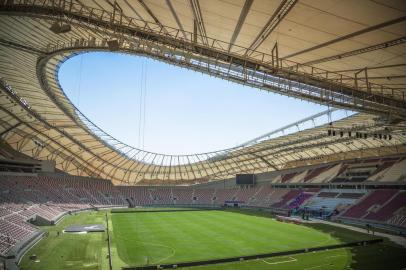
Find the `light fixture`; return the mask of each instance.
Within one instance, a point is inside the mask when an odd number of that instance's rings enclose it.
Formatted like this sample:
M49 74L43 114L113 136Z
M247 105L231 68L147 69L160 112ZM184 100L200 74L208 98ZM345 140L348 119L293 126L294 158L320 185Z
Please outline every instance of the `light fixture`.
M71 26L68 24L64 24L56 21L56 22L53 23L49 29L54 33L57 34L61 34L69 32L71 30Z

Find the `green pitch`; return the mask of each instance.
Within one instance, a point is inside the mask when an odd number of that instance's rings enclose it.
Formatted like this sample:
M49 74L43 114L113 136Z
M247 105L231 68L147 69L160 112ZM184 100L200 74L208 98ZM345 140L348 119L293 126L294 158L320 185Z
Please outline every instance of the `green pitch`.
M149 264L160 264L221 258L298 249L339 243L339 241L331 237L331 235L311 228L279 222L269 218L250 216L242 214L220 211L202 211L192 212L172 212L125 214L113 214L112 219L114 235L120 258L129 265L142 265L147 263L147 258Z
M31 249L24 257L21 263L21 269L55 270L56 269L86 269L90 270L103 269L108 269L108 260L105 256L109 253L106 240L108 235L105 233L72 234L70 233L61 233L63 229L69 225L96 224L105 224L105 213L99 212L85 212L79 214L65 217L58 225L42 227L43 230L50 234L43 239ZM38 262L34 262L28 258L35 253L38 257ZM57 232L60 233L58 237Z
M120 213L139 212L152 212L171 211L197 211L204 210L204 208L198 209L200 208L190 208L184 207L180 208L172 207L141 207L139 208L119 208L111 209L111 213Z
M359 233L326 225L295 225L278 222L261 212L196 211L184 212L155 212L146 213L108 213L110 229L113 269L120 269L124 266L138 266L147 264L159 264L220 258L288 250L361 240L370 239L369 235ZM51 234L29 251L22 261L22 269L108 269L107 233L67 234L56 236L56 232L71 224L80 224L103 223L105 212L90 212L67 217L59 225L43 228ZM311 270L326 269L330 270L365 269L402 269L405 265L406 250L386 241L382 244L363 247L342 249L290 256L189 268L210 270L219 269L229 270L240 269L302 269ZM32 254L36 254L41 262L33 262L27 258Z

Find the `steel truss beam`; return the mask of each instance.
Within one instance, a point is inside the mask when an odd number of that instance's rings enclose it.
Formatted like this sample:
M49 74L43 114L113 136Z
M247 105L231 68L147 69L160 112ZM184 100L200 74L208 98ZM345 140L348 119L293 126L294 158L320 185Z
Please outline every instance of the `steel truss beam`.
M294 6L296 4L297 0L282 0L282 1L269 20L251 44L248 49L251 51L255 51L268 37L278 25Z
M27 144L28 140L37 137L37 136L44 137L50 142L59 147L57 148L52 147L48 142L42 149L48 149L50 153L57 153L53 159L54 161L58 156L62 159L66 159L71 157L75 157L75 165L77 168L81 164L87 164L83 169L86 173L91 176L95 176L94 171L95 168L84 160L73 151L72 151L59 142L58 143L58 138L54 138L47 135L42 132L29 123L24 123L25 126L31 130L34 134L26 132L20 129L16 128L13 132L20 135L22 140L19 140L23 143L18 146L21 147L20 151L23 151L22 147ZM18 121L23 121L18 116L7 110L0 108L1 109ZM65 153L57 149L64 149ZM40 152L35 152L37 156ZM35 155L32 156L35 158ZM35 150L38 151L38 149Z
M25 105L23 103L16 95L11 95L9 90L5 90L9 87L3 80L0 79L0 89L4 92L23 108L32 116L43 125L45 125L48 129L52 129L58 132L61 137L65 137L83 149L87 149L87 151L95 156L91 151L80 142L73 138L68 134L60 130L56 127L51 125L38 114ZM42 133L36 128L32 124L25 122L16 115L12 113L7 110L7 113L13 116L14 118L23 123L31 129L44 136L48 137L48 139L52 140L58 145L68 151L70 155L78 157L80 163L85 164L89 168L94 167L89 163L88 163L70 149L67 148L56 140L56 141L52 138Z
M180 166L189 166L200 165L204 172L206 177L220 177L220 175L229 176L235 173L244 171L249 172L251 171L256 172L267 171L268 169L261 166L255 160L259 157L263 157L262 161L272 167L273 166L277 167L269 162L267 163L263 155L260 154L261 151L267 151L271 149L262 148L264 149L253 149L256 151L249 151L238 153L227 153L231 156L224 158L220 158L218 162L216 161L210 162L207 158L208 154L200 158L198 154L196 157L198 161L197 163L190 163L183 165L176 165L172 164L172 158L179 158L179 156L169 156L171 160L169 165L161 166L164 170L164 178L172 179L171 172L178 170L179 174L187 172L188 170L182 171ZM332 143L330 142L317 141L322 139L327 135L320 135L319 137L315 142L313 136L303 138L299 138L295 141L289 141L285 143L274 145L272 148L272 153L267 154L271 156L279 154L286 155L296 153L301 150L305 156L311 157L311 155L306 154L307 150L320 145ZM128 174L127 180L122 179L128 182L134 180L140 179L151 173L150 168L154 168L157 166L150 164L145 163L133 163L138 165L132 169L130 168L127 170ZM87 172L91 175L102 176L106 174L99 170L103 168L93 168L88 166L87 169L91 171ZM71 156L79 159L77 164L83 164L83 161L77 153L72 152L65 146L59 145L63 150L68 152ZM145 160L146 156L150 154L156 156L156 154L144 152L144 156L141 161ZM50 142L52 139L56 144L58 139L49 137ZM341 140L345 141L349 140L349 138L342 138ZM88 159L84 164L89 164L91 163ZM35 133L42 134L38 129ZM80 167L79 165L80 170L86 169L85 167ZM220 165L222 163L228 164L226 166ZM136 174L136 177L131 177L132 174ZM199 172L202 170L197 167ZM196 175L195 171L192 175ZM250 158L251 155L255 158ZM360 129L365 127L359 127ZM338 140L336 143L340 143ZM143 168L147 166L145 170Z
M207 40L207 35L204 23L203 17L201 11L199 0L190 0L190 3L192 10L195 25L196 25L202 39L203 44L207 45L208 41Z
M402 22L406 20L406 16L403 16L389 21L365 28L361 30L345 35L318 45L293 53L282 58L285 58L283 59L291 58L298 55L312 51L340 42L360 35L380 29L388 26Z
M163 32L167 33L167 30L165 28L149 7L144 1L145 0L138 0L139 3L151 17L154 21L154 22L160 26L163 31Z
M393 46L400 45L406 42L406 36L403 36L403 37L388 41L370 46L343 53L314 60L303 63L306 65L313 65L326 62L335 60L339 60L343 58L349 57L374 51L387 48Z
M11 41L5 40L1 38L0 39L0 45L16 49L27 52L35 54L42 55L47 54L45 53L47 52L40 49L32 47L34 46L29 46L21 44Z
M0 133L0 137L1 137L6 134L8 133L22 124L21 122L17 122L15 125L11 126Z
M306 94L300 89L280 89L273 87L272 91L316 102L329 104L354 110L375 113L387 114L388 112L403 118L406 114L405 111L406 103L401 92L397 94L396 90L391 89L388 93L394 93L393 97L388 95L381 95L382 91L368 93L360 89L356 89L353 83L341 83L336 77L348 78L340 74L340 75L327 71L321 75L322 70L306 65L302 65L297 63L292 66L292 62L281 63L280 67L272 66L271 64L246 55L239 55L228 52L228 49L219 49L223 46L218 46L218 41L212 40L207 46L176 38L177 34L171 35L161 35L162 26L158 32L151 31L152 27L141 28L132 23L122 24L118 21L110 22L114 18L104 11L106 18L97 16L93 8L91 13L82 7L79 12L74 9L67 10L63 7L42 5L0 5L0 12L8 14L23 14L33 16L50 16L58 19L64 14L70 21L75 20L79 23L88 27L96 26L115 31L131 39L136 37L142 40L148 40L156 44L166 45L166 49L171 49L175 52L180 50L188 54L200 55L207 58L206 62L212 59L217 63L224 63L239 69L245 76L228 79L242 83L247 83L253 86L267 88L266 84L258 86L258 82L250 82L247 74L261 72L263 77L274 76L280 80L297 82L299 87L304 87L308 85L318 88L317 94ZM341 101L334 100L334 95L341 95ZM371 90L379 87L375 85L371 85ZM262 53L262 58L269 57Z
M282 132L283 134L285 130L286 130L293 127L297 127L300 125L309 121L313 121L318 118L326 115L328 116L335 111L337 111L337 109L329 109L327 110L305 118L290 124L267 133L248 141L240 145L241 146L246 146L251 145L257 143L262 140L268 138L272 135Z
M171 13L180 29L181 30L184 37L186 39L188 38L186 34L183 26L172 4L171 0L166 0L166 2L171 12Z
M213 171L210 172L206 170L206 166L203 166L204 161L202 159L198 158L198 164L200 164L204 167L202 167L205 172L205 176L210 176L222 174L226 172L228 170L224 169L221 169L216 173ZM53 55L57 55L64 52L69 54L69 49L67 52L67 49L63 49L59 47L54 49L58 49L52 54L52 53L47 56L48 60L52 59ZM131 167L126 171L131 172L135 170L141 170L144 166L143 164L141 168L137 165L131 169ZM219 160L226 163L229 162L229 158L221 159ZM39 72L39 76L42 77L41 74L45 74L45 70L43 71L42 72L40 68ZM171 175L165 169L164 176L167 175ZM162 52L156 48L152 50L156 52ZM171 55L169 55L170 59L176 58L176 59L180 57L174 57ZM100 48L93 47L91 50L95 50L100 49ZM71 48L72 51L77 51L78 48ZM231 150L226 151L226 153L234 151L234 149L229 149ZM237 160L232 162L233 163L239 164L239 160L238 162ZM149 173L147 172L143 172L143 177L147 174ZM45 66L46 61L40 66ZM126 51L134 53L134 51L128 50ZM175 166L175 171L177 165L172 165L169 167ZM150 45L145 48L151 49ZM141 51L136 51L137 54L141 53ZM125 181L129 181L130 179L128 178L127 180L123 179ZM143 161L145 157L140 162L145 163ZM238 156L238 154L236 154L232 156ZM42 88L47 89L47 86ZM128 174L128 177L130 177L131 174ZM83 46L82 49L86 49ZM80 115L80 112L76 113ZM162 166L162 168L165 168L165 167ZM164 54L167 52L163 52ZM285 150L281 150L282 152ZM85 45L85 42L84 44L81 45ZM80 124L79 121L78 124ZM241 153L244 154L244 152ZM79 125L82 126L84 125ZM134 165L136 164L135 162ZM206 163L209 164L211 163Z
M402 118L406 118L406 102L403 92L371 83L372 92L368 93L361 88L355 88L354 78L350 80L342 81L336 78L347 78L349 77L327 71L323 72L319 69L285 60L279 66L274 66L268 61L272 60L267 54L258 54L264 60L258 60L258 55L250 54L256 58L228 52L228 44L224 49L218 40L210 40L208 45L197 44L192 41L193 37L189 40L181 40L177 38L179 31L174 30L173 35L167 34L161 35L162 27L156 33L151 26L142 28L133 23L123 24L118 21L111 21L115 18L103 10L104 17L97 16L97 12L93 8L91 13L81 7L80 12L75 9L68 9L62 6L34 5L0 5L0 12L7 14L18 14L32 16L47 16L59 20L63 14L71 22L76 21L85 27L94 27L103 28L107 31L114 31L129 39L137 38L158 45L165 45L165 50L172 50L173 54L181 52L190 56L201 56L207 62L214 64L232 67L235 71L240 70L235 76L230 76L226 79L277 92L281 94L288 95L317 102L364 112L384 114L391 114ZM281 88L274 84L270 86L258 81L258 75L283 81L288 85L295 84L295 87ZM257 76L254 81L250 80L252 74ZM389 91L381 91L382 87ZM314 87L310 92L309 87ZM379 88L379 92L373 90ZM45 2L50 4L53 2Z
M245 2L240 14L240 15L233 33L231 39L229 43L230 43L228 50L232 50L231 49L239 34L247 16L251 6L253 2L253 0L245 0Z
M320 87L315 87L302 82L297 82L300 78L295 81L278 77L262 71L258 70L241 69L239 65L226 64L216 59L212 60L204 57L192 56L187 52L172 51L162 47L151 44L147 45L143 44L136 47L130 44L126 47L122 47L122 50L130 53L143 54L173 64L181 66L242 84L247 84L253 87L261 88L286 95L309 100L323 104L327 103L332 106L378 114L389 114L403 118L406 114L406 107L402 107L403 102L397 101L400 107L385 106L385 113L378 107L374 106L372 102L353 97L349 97L341 93L336 93ZM59 48L55 48L57 53L74 50L105 50L106 48L102 46L98 47L80 47L63 49L61 43ZM375 89L371 88L371 84L369 84L371 90L381 92L384 88ZM364 85L359 85L359 89L364 89ZM392 95L395 90L391 89ZM368 92L364 92L364 97ZM366 105L371 106L366 109ZM372 91L371 95L374 95Z

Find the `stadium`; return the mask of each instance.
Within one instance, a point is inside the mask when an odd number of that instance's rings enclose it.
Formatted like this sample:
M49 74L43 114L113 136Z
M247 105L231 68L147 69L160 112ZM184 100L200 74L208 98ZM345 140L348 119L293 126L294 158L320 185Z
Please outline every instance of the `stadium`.
M362 0L354 1L314 0L0 0L0 270L33 269L259 269L343 270L348 269L406 269L406 1ZM195 96L189 101L206 107L202 118L215 119L227 114L229 104L241 103L240 111L260 127L248 140L240 136L252 128L235 124L239 129L225 139L227 146L195 152L194 145L204 145L221 134L221 128L199 128L200 118L187 128L180 119L158 135L158 140L145 146L143 141L152 136L137 137L142 143L134 144L118 137L94 118L99 114L114 115L115 111L136 107L137 114L106 117L113 123L130 116L140 121L125 124L121 133L130 134L130 125L145 130L145 113L157 113L163 118L186 104L166 102L164 94L153 96L151 86L173 70L180 75L163 82L168 88L199 87L209 92L213 85L227 84L231 88L243 87L244 97L237 100L238 90L226 99L216 92L219 108L205 104ZM115 75L133 70L124 65L114 71L109 59L141 59L135 68L144 76L129 83L140 98L128 107L123 92L107 90L120 103L101 103L101 92L89 94L95 114L88 113L82 99L69 92L73 85L83 92L95 85L111 82L120 88L122 82ZM191 145L189 152L176 154L152 150L152 145L166 145L178 148L177 140L186 144L188 140L169 135L172 129L185 132L183 128L196 129L204 138ZM99 78L91 81L81 68L88 57L99 57L103 63L90 67ZM267 96L278 96L279 105L268 101ZM259 93L264 94L253 103L246 101ZM281 110L268 115L263 107ZM282 125L271 127L268 123L277 119ZM218 126L237 123L227 119ZM313 106L314 114L300 106ZM70 67L77 76L65 72Z

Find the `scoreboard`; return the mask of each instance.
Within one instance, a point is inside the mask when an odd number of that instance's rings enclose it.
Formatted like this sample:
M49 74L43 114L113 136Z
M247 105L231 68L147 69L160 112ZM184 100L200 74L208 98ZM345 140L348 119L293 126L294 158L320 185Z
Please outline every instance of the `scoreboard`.
M255 174L237 174L236 177L236 184L239 185L254 185L255 183Z

